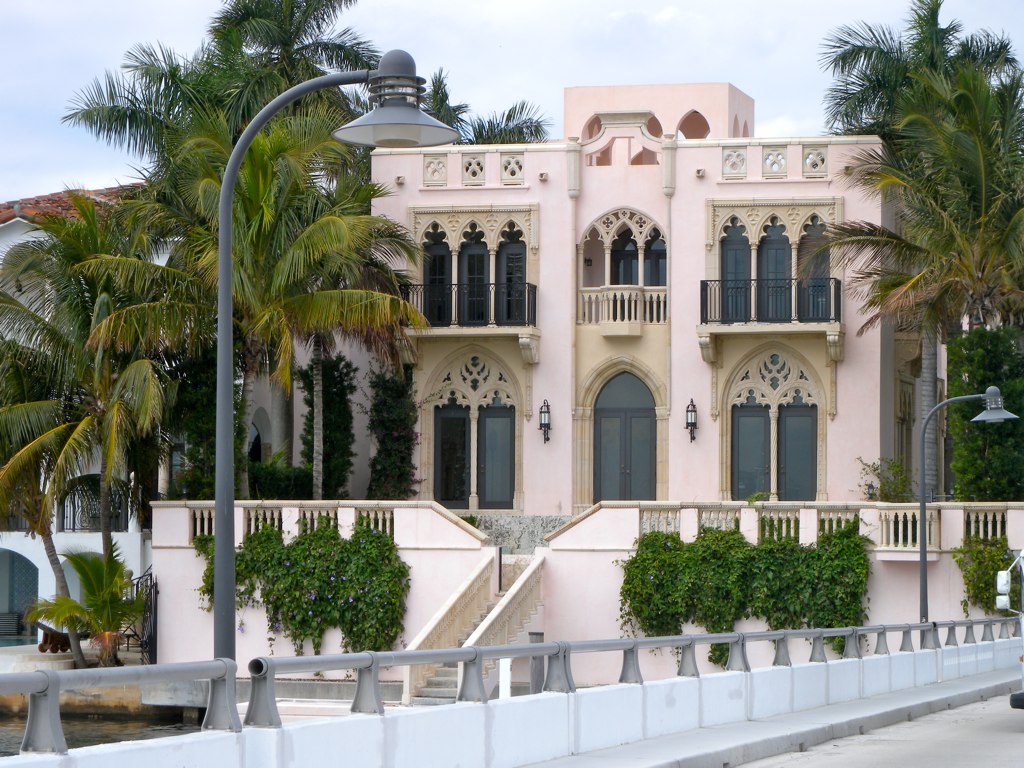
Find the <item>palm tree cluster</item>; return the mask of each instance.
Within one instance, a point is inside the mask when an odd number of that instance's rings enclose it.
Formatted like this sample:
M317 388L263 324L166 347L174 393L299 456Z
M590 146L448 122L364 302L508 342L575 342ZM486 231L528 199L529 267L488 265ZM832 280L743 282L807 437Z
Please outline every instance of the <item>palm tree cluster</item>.
M69 192L73 215L40 217L37 238L17 243L0 256L0 508L22 516L42 539L57 580L58 602L69 594L52 538L53 514L71 499L98 505L105 566L114 554L111 529L113 498L133 494L144 504L146 481L185 416L175 407L177 386L188 386L211 358L216 322L218 203L222 174L237 137L262 107L287 88L330 71L376 68L377 48L350 29L336 30L337 16L355 0L230 0L212 21L206 41L192 56L182 56L157 44L131 48L120 71L106 73L76 95L64 120L140 157L142 183L124 189L115 204L100 203L86 194ZM398 370L398 341L405 328L425 322L401 296L402 265L416 262L420 249L397 223L369 214L371 202L386 190L367 182L367 155L343 146L331 133L365 109L365 99L357 90L315 92L290 107L255 138L242 163L234 197L233 314L237 377L241 382L239 423L249 425L254 381L265 372L287 393L298 346L308 346L313 366L313 497L320 498L323 456L321 363L341 338L360 343ZM506 125L490 126L501 141L544 139L541 120L529 105L517 105ZM239 462L238 494L248 495L247 462ZM466 109L459 104L458 124L466 124ZM72 635L82 627L65 622Z
M865 25L841 27L824 43L822 61L836 79L826 95L827 124L836 133L877 133L883 140L879 148L861 153L849 167L852 185L891 204L895 220L888 226L855 220L834 226L825 245L850 273L849 283L866 299L867 328L883 320L922 334L922 380L935 382L935 344L964 328L988 328L1021 323L1024 292L1024 78L1009 40L987 32L965 35L960 22L940 23L941 0L913 0L906 33ZM923 417L935 403L935 387L926 383L920 405ZM936 471L933 457L925 459L925 487L935 488Z

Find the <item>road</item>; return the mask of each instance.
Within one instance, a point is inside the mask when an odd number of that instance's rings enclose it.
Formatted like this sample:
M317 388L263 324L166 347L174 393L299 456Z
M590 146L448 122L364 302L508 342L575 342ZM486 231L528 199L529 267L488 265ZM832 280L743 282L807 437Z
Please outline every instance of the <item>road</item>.
M1008 696L999 696L988 700L891 726L859 736L825 742L802 753L789 753L744 764L744 768L903 768L961 766L983 766L987 768L1019 768L1024 765L1024 710L1014 710L1009 707Z

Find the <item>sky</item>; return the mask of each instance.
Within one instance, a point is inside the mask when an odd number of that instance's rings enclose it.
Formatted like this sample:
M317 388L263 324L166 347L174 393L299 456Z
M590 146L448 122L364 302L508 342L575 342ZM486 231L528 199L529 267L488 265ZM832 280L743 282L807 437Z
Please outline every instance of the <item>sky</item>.
M477 115L502 110L523 98L537 105L551 121L551 138L563 138L562 93L566 86L729 81L755 99L757 137L813 137L823 132L822 98L832 79L819 66L822 39L839 26L864 22L902 28L911 0L861 0L855 3L828 0L733 0L729 4L702 0L361 0L339 16L338 26L352 28L383 51L401 47L413 54L422 77L444 68L453 101L469 103ZM44 0L40 2L3 2L0 12L0 202L76 188L99 188L137 180L143 160L106 145L86 131L60 122L77 95L105 72L119 69L128 50L139 43L159 43L181 54L193 53L203 40L210 18L221 8L222 0ZM986 29L1011 36L1019 57L1024 58L1024 3L1019 0L944 0L942 20L959 19L967 31Z

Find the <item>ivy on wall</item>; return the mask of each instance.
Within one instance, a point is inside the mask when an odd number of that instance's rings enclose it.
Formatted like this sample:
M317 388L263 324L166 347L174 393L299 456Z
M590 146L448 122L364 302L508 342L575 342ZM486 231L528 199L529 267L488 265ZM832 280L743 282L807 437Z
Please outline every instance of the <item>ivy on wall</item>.
M265 609L272 643L279 632L291 639L296 655L303 655L305 641L311 641L314 654L320 655L324 633L333 628L340 628L345 651L384 650L391 648L404 629L405 601L410 585L409 570L390 537L358 521L350 538L344 539L328 519L321 517L316 527L304 530L287 544L279 530L266 525L247 537L236 553L236 606L240 610L250 607ZM213 536L196 536L194 548L207 562L199 592L206 600L207 608L213 605Z
M634 556L622 562L624 576L620 594L620 622L625 631L653 636L681 634L684 623L695 623L711 633L732 631L737 621L750 617L762 618L771 629L854 626L864 622L869 564L866 541L854 523L820 536L816 546L803 546L792 539L768 540L754 546L737 530L702 529L693 543L683 543L677 535L651 531L638 539ZM723 666L728 656L727 645L711 646L710 661Z
M999 570L1008 570L1015 557L1009 549L1006 537L995 537L987 539L966 535L961 546L952 550L952 557L960 569L964 581L965 595L961 602L965 617L969 616L969 607L974 606L982 610L987 614L1004 613L995 608L996 588L996 575ZM1016 607L1020 606L1020 580L1016 570L1011 576L1011 606Z

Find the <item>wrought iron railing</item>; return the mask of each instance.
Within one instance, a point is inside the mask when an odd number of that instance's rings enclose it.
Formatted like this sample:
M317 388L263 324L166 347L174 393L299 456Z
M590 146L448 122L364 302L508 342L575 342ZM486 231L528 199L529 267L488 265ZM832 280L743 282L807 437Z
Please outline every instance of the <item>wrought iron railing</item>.
M432 327L471 326L536 326L537 288L531 283L465 283L436 285L426 284L414 284L403 287L403 297L424 315Z
M785 323L806 323L839 322L841 318L841 281L835 278L809 278L800 280L784 279L762 280L703 280L700 285L701 323L726 324L752 322Z
M76 493L67 496L63 501L58 519L58 530L66 532L95 532L101 530L99 499L93 494ZM117 532L128 531L129 506L127 497L115 488L111 492L111 530Z

